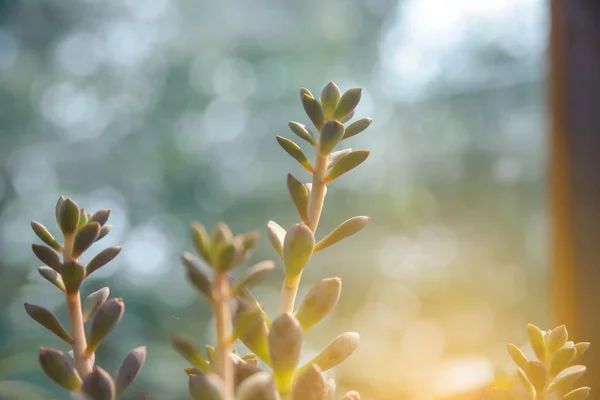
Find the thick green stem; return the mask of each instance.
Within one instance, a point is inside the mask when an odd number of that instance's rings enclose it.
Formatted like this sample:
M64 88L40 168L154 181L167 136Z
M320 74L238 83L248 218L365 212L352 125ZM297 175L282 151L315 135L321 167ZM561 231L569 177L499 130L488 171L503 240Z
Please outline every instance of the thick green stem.
M229 306L229 286L227 273L217 272L215 276L213 291L213 311L216 322L217 339L216 358L216 372L222 379L224 383L223 387L222 400L234 400L234 384L233 365L229 356L231 343L231 312Z
M76 370L82 379L92 372L92 368L91 361L85 355L85 351L87 344L82 313L80 293L78 289L75 293L67 293L66 299L69 316L71 335L73 339L72 350L73 348L73 357ZM64 237L63 262L71 261L72 257L73 235Z

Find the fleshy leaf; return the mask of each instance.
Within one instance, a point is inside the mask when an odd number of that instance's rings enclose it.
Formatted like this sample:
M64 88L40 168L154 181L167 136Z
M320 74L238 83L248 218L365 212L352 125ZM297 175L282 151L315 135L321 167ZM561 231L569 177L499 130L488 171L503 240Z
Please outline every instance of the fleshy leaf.
M322 127L325 119L324 115L324 111L319 101L313 97L306 94L302 94L301 99L303 106L305 112L316 128L316 129L320 131Z
M97 222L102 226L104 226L108 220L109 216L110 216L111 210L109 209L101 209L96 212L90 217L89 221L93 221Z
M189 390L190 394L194 400L221 400L221 395L223 383L221 378L215 373L210 372L205 374L195 375L189 375Z
M516 345L512 344L508 344L508 350L510 355L512 359L518 367L524 370L526 370L528 367L529 360L527 358L524 354Z
M337 227L329 234L315 245L314 250L315 253L333 245L334 244L348 237L357 233L365 228L371 217L363 216L358 216L348 219Z
M115 380L116 394L118 395L122 394L125 390L135 379L141 370L145 362L146 356L146 346L142 346L131 350L125 358L118 371Z
M547 380L547 371L544 365L540 362L536 360L528 362L527 376L529 380L537 392L542 391L546 388Z
M32 246L32 250L36 257L46 265L58 272L60 271L61 264L62 264L60 259L58 255L49 247L43 245L33 244Z
M305 185L295 178L292 174L288 174L287 179L287 185L289 193L299 214L301 218L304 223L308 223L309 218L308 211L309 193Z
M175 350L185 359L197 367L204 372L210 371L209 365L207 361L204 357L199 349L192 339L187 336L179 334L171 334L170 339L171 343Z
M125 305L121 298L114 298L108 300L102 305L93 318L85 354L89 356L92 353L94 353L104 338L108 335L121 319L125 309Z
M328 169L332 168L342 157L348 154L353 150L349 148L330 153L329 158L329 160L327 166Z
M266 372L259 372L254 374L241 382L236 391L236 400L278 400L279 398L273 382L273 380L270 374Z
M237 305L233 320L233 325L239 327L236 330L239 336L240 341L251 351L267 364L271 363L268 346L268 332L267 323L260 307L252 302L239 297L236 297ZM248 317L254 317L252 328L248 329L238 326L242 323L247 326L249 324Z
M283 259L285 267L286 276L298 276L312 255L314 246L315 245L313 232L304 224L295 224L290 228L286 234L283 245Z
M291 400L323 400L327 394L328 388L319 367L315 365L311 365L303 371L298 377L294 384L291 397Z
M82 307L82 314L84 323L88 321L98 310L105 302L109 296L110 290L108 287L104 287L87 296L84 301Z
M99 367L94 367L92 373L85 377L82 384L81 390L85 400L116 400L116 391L115 384L111 376L103 369Z
M324 112L326 119L331 119L335 112L339 101L341 96L340 90L336 84L330 81L323 89L321 93L320 99Z
M206 263L210 265L212 261L211 256L211 242L210 237L204 226L198 222L193 222L190 226L194 245L197 251Z
M46 280L51 283L59 289L64 292L66 290L63 282L62 277L58 272L51 268L47 266L40 266L38 269L39 274Z
M85 251L95 242L99 235L101 227L98 222L93 221L88 223L77 231L74 242L72 256L75 258L79 258L80 255Z
M564 346L568 338L568 333L565 325L562 325L553 329L548 336L547 347L548 352L551 357L556 351L557 351Z
M570 389L571 385L572 385L580 378L585 374L586 367L582 365L574 365L564 370L555 377L550 383L548 387L548 391L551 392L557 390L564 392Z
M184 252L181 256L181 260L187 271L187 278L194 286L197 289L210 301L212 301L212 285L207 268L197 262L195 257L190 252Z
M338 301L341 293L341 279L336 277L334 278L325 278L312 287L305 296L302 302L298 308L295 315L305 333L324 318L334 308Z
M80 210L77 204L71 199L67 197L62 203L60 207L59 214L59 218L58 222L61 229L64 234L67 235L73 234L77 228L79 223L80 214Z
M332 152L335 147L342 139L344 135L344 128L343 124L337 121L333 120L331 121L327 121L323 126L320 137L319 148L319 152L322 154L328 154Z
M350 391L346 393L345 393L341 400L360 400L361 397L360 396L359 392L355 391Z
M361 118L352 123L346 127L344 135L343 140L347 139L360 133L369 127L373 120L369 118Z
M334 114L334 117L339 120L347 116L354 111L361 99L362 89L358 88L352 88L343 93L339 101L338 105Z
M317 365L323 372L336 366L348 358L357 348L360 342L360 337L358 333L351 332L347 332L340 335L329 344L316 356L302 367L299 369L302 371L312 365Z
M591 391L589 387L581 387L579 388L574 390L568 393L563 397L562 396L562 400L583 400L588 398Z
M114 259L120 252L122 247L118 246L114 246L105 249L98 253L88 264L86 268L86 276L88 276L95 271Z
M530 343L539 361L545 362L546 356L546 346L544 337L544 333L536 326L532 324L528 324L527 332L529 337Z
M64 388L70 391L77 391L81 386L81 380L73 369L69 364L62 352L56 349L42 347L39 352L39 362L45 374L55 382Z
M311 131L304 125L300 123L294 121L290 121L289 126L293 133L295 133L297 136L311 144L313 146L317 146L317 141L315 137Z
M44 225L36 221L31 221L31 226L36 235L46 244L58 252L62 251L62 247Z
M331 169L327 175L326 175L324 180L327 185L329 183L355 168L364 162L369 156L370 152L366 150L354 150L340 158Z
M266 228L267 234L269 241L278 254L283 260L283 246L286 233L285 229L278 224L274 221L269 221Z
M53 333L67 343L72 345L73 340L69 334L58 320L54 314L48 310L40 306L35 305L27 303L24 304L26 312L29 316L41 325Z
M293 375L299 360L302 348L303 336L302 330L298 321L295 317L287 313L283 313L273 320L268 337L268 344L274 378L277 388L281 394L286 394L290 392L293 380Z
M298 145L292 141L286 138L279 136L275 136L279 144L288 154L302 165L309 173L313 173L314 169L312 165L304 153Z
M564 347L555 352L555 353L551 360L549 371L551 376L554 376L571 365L576 356L577 350L573 347Z

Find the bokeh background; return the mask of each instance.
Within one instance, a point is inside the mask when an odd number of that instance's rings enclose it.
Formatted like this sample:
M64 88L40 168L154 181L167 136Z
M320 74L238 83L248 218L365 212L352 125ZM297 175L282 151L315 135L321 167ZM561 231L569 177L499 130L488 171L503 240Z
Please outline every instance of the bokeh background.
M125 246L118 258L85 282L84 295L106 285L127 304L125 317L98 352L97 362L114 373L127 351L144 343L150 347L146 367L124 400L144 389L157 400L187 399L186 363L169 347L169 332L191 333L202 344L213 340L210 310L185 280L177 255L191 248L187 223L197 219L206 225L225 220L237 233L264 228L270 218L287 227L298 220L284 183L288 171L307 180L305 172L277 146L274 135L292 136L287 127L289 119L308 123L298 98L301 86L317 93L331 79L342 88L363 87L363 97L356 116L374 118L370 129L348 141L349 147L371 149L371 157L358 169L330 186L319 232L321 236L350 216L371 215L368 229L315 257L305 273L301 294L322 277L342 276L344 293L334 314L307 337L307 357L343 331L359 331L363 340L357 353L333 373L341 389L358 388L367 400L451 398L486 386L510 369L504 343L525 341L525 323L547 324L548 251L545 172L547 147L546 70L548 31L547 7L543 0L330 0L326 1L78 0L0 0L0 382L4 389L24 381L39 386L41 399L62 399L68 396L38 371L37 352L40 344L62 348L62 344L25 315L23 302L45 305L67 323L64 297L40 277L30 246L36 240L28 221L39 220L57 233L52 212L58 195L69 195L87 209L112 208L113 232L90 250L87 259L108 244ZM255 293L273 312L283 274L280 267ZM253 261L276 256L264 236Z

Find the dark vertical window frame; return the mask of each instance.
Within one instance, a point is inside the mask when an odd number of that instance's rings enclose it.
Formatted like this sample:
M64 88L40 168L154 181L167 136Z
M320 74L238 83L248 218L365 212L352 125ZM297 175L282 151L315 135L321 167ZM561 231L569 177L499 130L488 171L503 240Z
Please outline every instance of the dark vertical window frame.
M556 324L566 323L574 341L591 341L592 345L584 361L588 368L585 381L595 387L600 380L600 0L551 0L550 79L551 137L550 196L552 227L552 309Z

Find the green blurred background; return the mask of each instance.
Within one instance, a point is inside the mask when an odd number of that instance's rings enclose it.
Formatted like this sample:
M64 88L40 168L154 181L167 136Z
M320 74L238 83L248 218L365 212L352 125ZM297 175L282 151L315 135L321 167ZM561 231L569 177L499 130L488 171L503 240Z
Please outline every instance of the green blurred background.
M317 93L331 79L343 89L363 87L363 98L356 117L373 117L371 128L348 142L353 149L371 149L371 157L357 170L330 185L320 229L321 236L350 216L371 215L369 229L315 257L306 272L300 295L317 279L340 275L345 285L335 314L316 328L308 337L306 358L343 331L359 331L362 345L351 359L332 373L341 389L358 388L366 399L431 399L456 395L486 385L509 366L504 343L525 341L525 322L547 324L547 219L545 195L547 10L543 0L330 0L326 1L86 0L0 0L0 381L33 383L43 388L44 399L67 399L68 395L37 370L38 346L65 347L24 313L23 302L45 305L67 323L64 297L38 275L30 244L36 240L28 222L34 219L56 231L52 210L59 194L70 196L89 211L112 207L113 232L90 250L84 261L107 245L124 245L120 257L85 282L84 295L106 285L127 304L125 317L99 350L96 362L113 373L129 350L145 343L149 348L146 366L125 400L146 389L155 400L187 399L186 363L168 346L169 332L187 332L204 344L214 339L208 306L186 282L177 255L191 248L187 224L194 219L208 225L225 220L237 233L264 228L270 218L287 227L298 220L285 188L288 171L306 180L307 174L277 146L274 135L292 136L287 127L289 119L308 123L298 98L301 86ZM280 267L255 293L273 313L283 273ZM276 257L263 236L253 261Z

